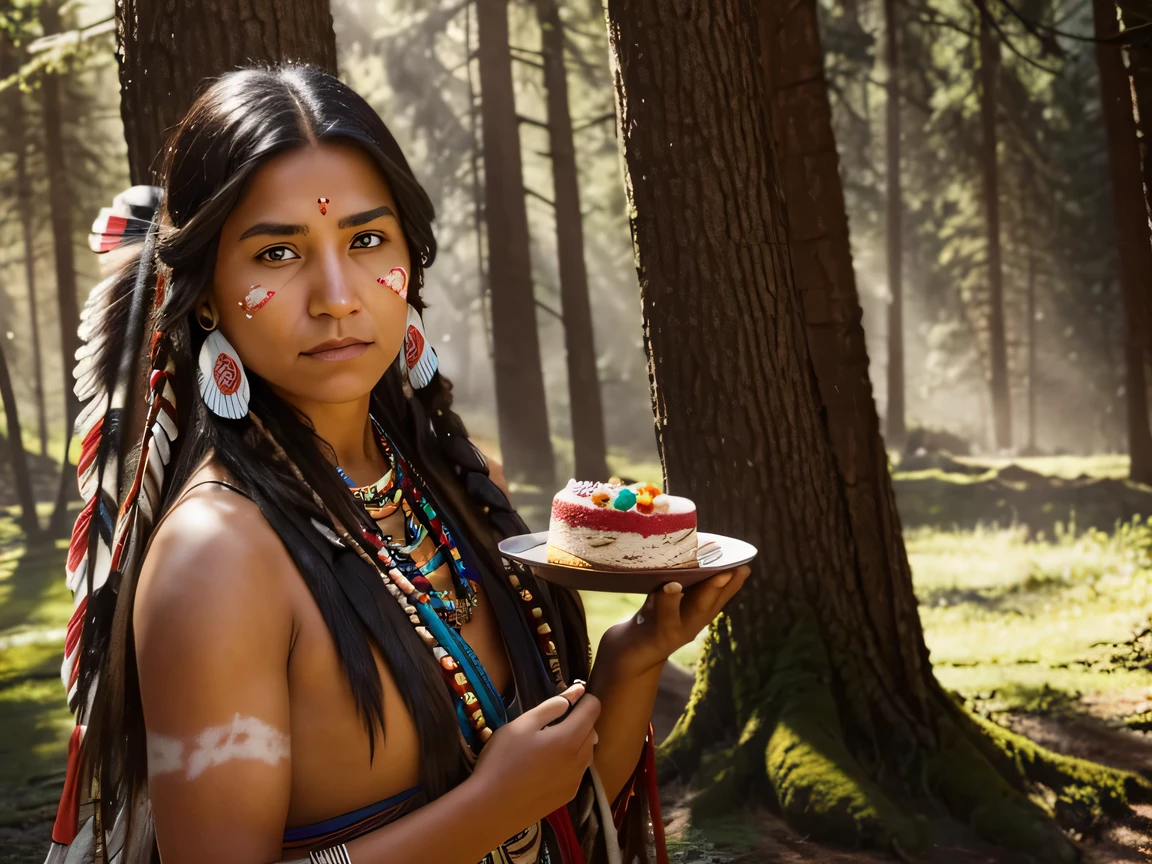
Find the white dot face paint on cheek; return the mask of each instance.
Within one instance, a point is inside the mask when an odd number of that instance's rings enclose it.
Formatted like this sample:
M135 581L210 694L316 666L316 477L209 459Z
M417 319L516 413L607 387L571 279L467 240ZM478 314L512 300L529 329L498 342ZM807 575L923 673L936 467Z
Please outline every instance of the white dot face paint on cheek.
M242 301L238 301L238 305L245 310L246 318L251 319L255 313L264 307L277 293L273 290L265 289L258 285L253 285Z
M407 301L407 289L408 277L404 267L393 267L386 276L377 278L378 282L391 290L403 299Z

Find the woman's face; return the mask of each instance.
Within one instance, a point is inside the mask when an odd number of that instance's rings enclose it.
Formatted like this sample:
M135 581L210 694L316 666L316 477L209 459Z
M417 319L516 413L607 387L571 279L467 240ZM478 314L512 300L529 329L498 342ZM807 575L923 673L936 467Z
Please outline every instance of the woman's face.
M373 159L353 144L324 142L278 156L259 169L222 228L212 288L201 308L209 305L219 314L219 326L246 366L270 384L279 395L300 408L309 403L343 403L361 399L369 393L399 353L405 329L407 302L401 295L411 271L408 250L392 195Z

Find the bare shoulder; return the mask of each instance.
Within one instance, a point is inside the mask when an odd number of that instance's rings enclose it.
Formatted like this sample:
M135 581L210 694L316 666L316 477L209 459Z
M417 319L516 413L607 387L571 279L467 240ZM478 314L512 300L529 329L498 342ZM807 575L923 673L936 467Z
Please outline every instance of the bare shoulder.
M264 638L291 631L292 612L285 577L296 569L280 539L254 502L228 487L214 483L195 485L197 480L218 479L210 469L197 472L187 490L159 524L142 565L134 605L134 628L137 642L176 639L190 648L207 639L225 643L235 639Z

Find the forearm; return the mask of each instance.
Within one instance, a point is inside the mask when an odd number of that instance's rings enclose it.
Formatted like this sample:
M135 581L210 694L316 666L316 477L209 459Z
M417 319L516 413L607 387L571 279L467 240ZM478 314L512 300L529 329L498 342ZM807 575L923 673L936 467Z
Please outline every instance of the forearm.
M598 740L595 750L595 765L610 800L617 796L635 769L643 749L664 663L638 673L627 670L617 659L624 653L616 649L623 634L613 628L604 634L597 652L597 660L590 674L588 690L601 700L601 713L596 725Z
M348 854L353 864L403 864L414 861L433 861L439 864L474 864L528 824L518 826L517 814L507 812L501 805L501 796L487 787L483 780L474 775L444 795L392 823L347 843Z

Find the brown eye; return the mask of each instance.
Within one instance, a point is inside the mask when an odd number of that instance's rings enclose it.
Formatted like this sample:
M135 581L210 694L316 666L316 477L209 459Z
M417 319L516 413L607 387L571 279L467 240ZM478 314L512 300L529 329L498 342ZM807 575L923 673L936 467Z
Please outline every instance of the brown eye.
M295 251L285 246L276 246L263 251L257 255L257 259L272 263L278 263L300 257Z
M377 247L383 243L385 238L381 234L370 232L355 236L350 247L360 249Z

